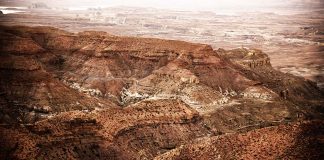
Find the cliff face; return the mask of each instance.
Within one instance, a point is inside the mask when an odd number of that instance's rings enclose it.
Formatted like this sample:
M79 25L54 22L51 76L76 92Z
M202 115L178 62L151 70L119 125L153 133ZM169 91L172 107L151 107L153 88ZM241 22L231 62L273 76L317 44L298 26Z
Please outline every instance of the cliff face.
M0 114L1 130L1 158L32 159L38 157L49 159L65 158L80 159L113 159L146 158L150 159L186 144L190 146L189 140L200 138L206 139L226 133L239 133L289 122L293 123L298 120L322 118L323 94L314 84L301 78L279 72L273 69L267 55L258 50L239 49L228 51L220 49L216 51L207 45L176 41L146 38L118 37L102 32L85 32L74 34L48 27L3 27L1 28L0 67L0 98L1 110Z

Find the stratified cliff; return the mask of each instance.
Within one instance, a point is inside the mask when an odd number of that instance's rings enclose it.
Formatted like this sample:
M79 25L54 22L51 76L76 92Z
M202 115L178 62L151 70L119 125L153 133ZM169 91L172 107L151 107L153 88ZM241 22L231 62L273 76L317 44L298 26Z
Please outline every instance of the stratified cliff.
M261 154L253 158L296 158L303 156L303 152L312 151L314 157L322 156L317 151L323 143L320 139L317 144L312 144L323 135L323 123L317 122L323 118L323 94L313 82L274 70L267 55L256 49L216 50L207 45L176 41L146 38L118 37L102 32L84 32L75 34L49 27L12 27L2 26L0 32L0 123L0 158L29 159L167 159L228 159L251 158L251 154L255 152ZM257 147L251 147L247 152L238 146L256 146L262 142L257 141L264 132L265 143L260 146L265 147L274 141L276 145L269 148L264 152ZM317 136L303 132L303 128L308 128L315 132ZM298 135L307 136L310 140L298 141ZM251 138L240 140L235 138L246 135ZM234 147L233 154L226 151ZM227 146L221 150L223 142ZM213 149L217 154L209 154ZM286 132L291 136L283 136ZM230 143L225 140L231 138Z

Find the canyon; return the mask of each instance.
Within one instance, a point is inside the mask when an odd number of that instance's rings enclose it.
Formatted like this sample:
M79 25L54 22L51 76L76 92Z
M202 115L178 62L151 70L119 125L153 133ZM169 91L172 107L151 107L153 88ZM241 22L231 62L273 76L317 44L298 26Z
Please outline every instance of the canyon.
M316 5L315 0L304 2L312 6L305 5L299 2L288 5L282 5L277 7L263 8L246 8L199 10L179 10L124 6L97 6L93 3L88 3L89 6L83 6L78 3L74 6L66 5L67 1L54 3L51 1L41 1L45 3L34 3L27 1L21 0L13 4L1 4L0 9L4 13L0 18L0 23L5 25L44 26L51 26L75 33L85 31L103 31L120 36L132 36L136 37L168 39L207 44L211 46L215 49L222 48L229 50L243 47L260 49L270 57L273 68L282 72L300 76L317 83L320 88L324 88L324 64L323 53L324 23L322 2Z
M0 33L0 159L282 159L319 159L323 157L324 133L323 115L324 93L313 81L274 69L268 55L257 49L243 47L230 50L220 49L214 50L211 45L174 40L120 36L100 31L85 31L73 33L52 27L41 26L35 27L1 25Z

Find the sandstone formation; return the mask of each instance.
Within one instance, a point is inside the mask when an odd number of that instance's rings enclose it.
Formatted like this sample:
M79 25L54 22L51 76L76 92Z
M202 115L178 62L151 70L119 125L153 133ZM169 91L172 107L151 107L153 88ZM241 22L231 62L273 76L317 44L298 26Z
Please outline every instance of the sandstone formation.
M216 50L207 45L177 41L147 38L119 37L103 32L92 32L71 33L49 27L2 26L0 30L0 152L0 159L145 159L239 159L260 158L264 159L289 158L297 158L307 151L314 153L309 157L320 157L322 153L316 152L323 144L323 140L314 145L316 138L323 136L323 123L317 122L323 119L323 93L314 83L301 78L274 70L267 55L256 49ZM305 141L299 141L299 136L306 136ZM312 132L304 132L304 128L309 128Z

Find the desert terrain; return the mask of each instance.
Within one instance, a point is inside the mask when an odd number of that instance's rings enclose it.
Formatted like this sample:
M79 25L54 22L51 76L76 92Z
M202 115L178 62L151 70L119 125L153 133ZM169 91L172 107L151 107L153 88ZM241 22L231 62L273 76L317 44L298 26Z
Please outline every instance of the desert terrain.
M311 10L281 9L282 12L243 12L245 13L182 11L134 7L76 8L54 7L45 3L20 3L25 5L16 7L13 2L3 4L0 21L0 159L156 159L198 159L322 159L324 155L324 119L323 64L323 19L321 7Z
M52 7L44 3L40 3L39 5L14 8L9 9L8 13L17 12L14 14L10 14L0 17L0 23L8 25L47 26L54 26L72 32L87 31L91 30L108 32L115 35L169 39L208 44L215 49L221 48L228 49L232 49L244 47L261 49L271 58L273 67L285 73L289 73L309 79L318 83L319 87L323 87L324 80L323 38L324 27L323 10L322 6L312 7L305 7L266 9L259 11L240 10L194 11L179 11L163 9L130 7L56 7Z

